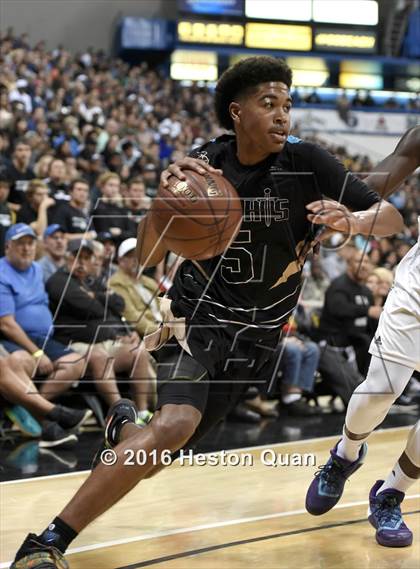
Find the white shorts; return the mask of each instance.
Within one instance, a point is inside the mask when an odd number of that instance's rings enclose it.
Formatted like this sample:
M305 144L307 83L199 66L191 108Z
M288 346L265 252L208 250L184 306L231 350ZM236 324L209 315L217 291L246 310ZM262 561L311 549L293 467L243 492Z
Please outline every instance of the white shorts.
M369 353L382 359L392 361L420 371L420 249L417 243L406 255L398 267L394 286L389 294L379 321L378 327L369 349Z

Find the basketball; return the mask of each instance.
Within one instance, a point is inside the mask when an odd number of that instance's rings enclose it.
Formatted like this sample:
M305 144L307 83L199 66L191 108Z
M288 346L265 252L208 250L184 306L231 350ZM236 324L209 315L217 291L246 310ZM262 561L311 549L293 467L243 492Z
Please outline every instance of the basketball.
M238 232L242 221L242 209L240 199L234 187L223 176L207 172L203 175L191 170L182 170L187 180L180 180L174 176L169 177L167 188L161 184L152 207L151 218L155 228L162 237L168 249L181 256L189 259L202 260L214 257L223 253L234 239Z

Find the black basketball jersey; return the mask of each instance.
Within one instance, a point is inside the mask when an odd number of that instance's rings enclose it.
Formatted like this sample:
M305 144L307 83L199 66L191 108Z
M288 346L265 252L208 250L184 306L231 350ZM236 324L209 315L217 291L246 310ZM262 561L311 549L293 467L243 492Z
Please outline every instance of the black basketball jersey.
M199 262L187 260L178 269L169 297L173 299L172 309L175 316L185 316L190 326L211 329L213 338L223 341L223 329L230 337L243 336L269 339L278 334L297 304L301 284L301 267L296 260L303 242L310 237L311 225L307 218L306 204L325 196L341 202L354 211L367 209L380 200L379 196L351 173L329 153L316 145L289 136L284 149L255 165L245 167L237 160L235 136L224 135L193 151L190 156L204 160L216 168L221 168L224 175L236 189L241 199L243 211L243 220L239 233L229 249L221 256Z

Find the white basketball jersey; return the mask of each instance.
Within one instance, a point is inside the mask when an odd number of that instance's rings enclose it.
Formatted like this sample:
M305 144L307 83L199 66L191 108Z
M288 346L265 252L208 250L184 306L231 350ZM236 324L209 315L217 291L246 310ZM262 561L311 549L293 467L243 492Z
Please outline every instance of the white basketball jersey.
M396 270L394 286L405 292L404 296L408 304L406 307L410 312L414 312L420 319L420 216L419 219L419 237L418 241L406 254L399 264Z

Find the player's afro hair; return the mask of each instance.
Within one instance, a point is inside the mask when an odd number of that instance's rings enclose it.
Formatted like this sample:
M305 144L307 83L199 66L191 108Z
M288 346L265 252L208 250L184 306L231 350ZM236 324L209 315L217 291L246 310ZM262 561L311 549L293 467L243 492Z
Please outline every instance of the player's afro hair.
M256 56L241 60L224 72L217 83L215 95L215 109L217 118L221 126L228 130L233 130L233 121L229 112L229 105L233 101L240 95L262 83L275 81L285 83L290 90L292 82L292 71L283 59L279 59L268 56Z

